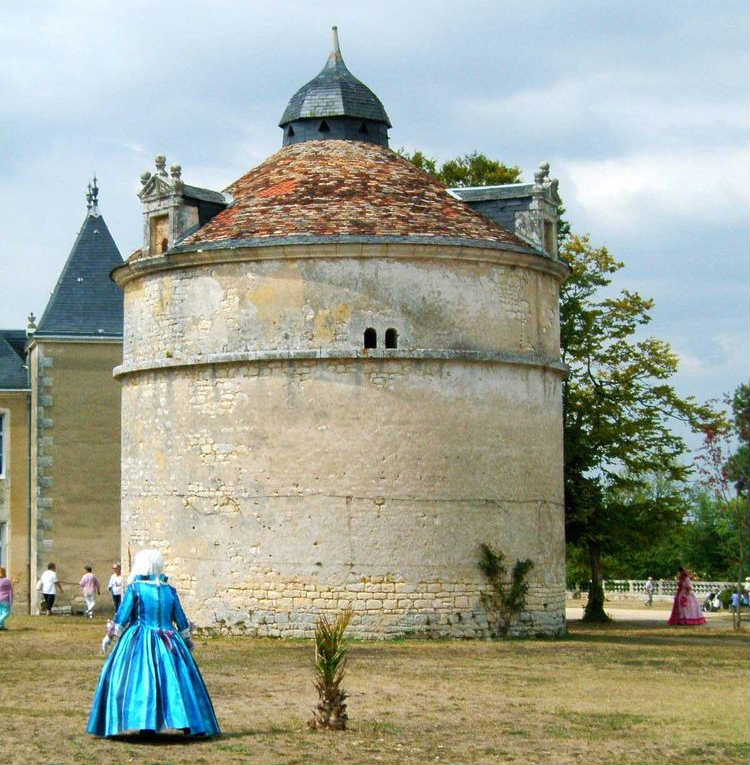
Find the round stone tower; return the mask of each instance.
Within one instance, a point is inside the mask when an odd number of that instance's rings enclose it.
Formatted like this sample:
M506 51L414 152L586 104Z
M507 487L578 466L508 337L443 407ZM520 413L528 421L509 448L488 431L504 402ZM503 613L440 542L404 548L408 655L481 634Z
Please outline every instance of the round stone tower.
M483 635L488 627L479 594L486 585L477 565L482 542L502 551L511 565L520 557L533 560L527 609L513 630L554 634L564 629L564 545L558 291L567 269L454 197L434 179L387 148L388 119L378 99L346 70L336 43L332 56L336 77L317 77L293 98L283 118L284 148L230 186L231 203L204 223L186 235L171 235L208 194L182 183L180 172L143 177L147 244L114 274L125 293L124 363L115 372L122 382L123 452L122 498L123 558L144 544L162 548L195 623L267 635L308 635L318 614L354 608L353 633L367 638L410 634ZM338 87L358 99L322 97ZM162 238L163 247L147 245L149 234Z

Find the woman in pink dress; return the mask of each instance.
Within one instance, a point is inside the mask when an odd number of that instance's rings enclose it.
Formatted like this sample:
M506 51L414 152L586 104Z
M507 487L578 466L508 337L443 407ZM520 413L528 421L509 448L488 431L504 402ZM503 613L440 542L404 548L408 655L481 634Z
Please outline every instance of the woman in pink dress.
M692 582L688 571L680 566L678 578L677 591L675 596L672 611L668 623L670 625L697 625L706 623L706 619L703 615L702 611L694 594Z
M6 630L5 622L10 617L13 601L13 586L11 581L6 575L6 569L0 565L0 630Z

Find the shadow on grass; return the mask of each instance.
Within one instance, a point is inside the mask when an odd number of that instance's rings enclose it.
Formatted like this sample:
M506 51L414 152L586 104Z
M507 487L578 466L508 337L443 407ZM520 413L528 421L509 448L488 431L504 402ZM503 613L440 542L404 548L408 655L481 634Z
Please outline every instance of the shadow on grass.
M130 744L156 746L179 746L210 743L208 742L214 742L224 736L215 737L202 736L193 736L178 732L166 732L162 733L150 732L143 732L141 733L133 733L109 737L109 740Z
M560 640L576 643L596 643L658 645L697 643L708 645L721 645L746 643L748 635L746 630L738 632L717 632L716 628L670 627L659 623L635 621L615 621L606 623L569 622L569 632Z
M212 737L201 735L193 736L177 731L159 732L144 732L132 733L109 737L109 740L130 744L153 746L180 746L211 743L249 737L268 736L297 733L305 729L301 724L292 724L284 726L272 724L266 728L259 727L221 732L221 735Z

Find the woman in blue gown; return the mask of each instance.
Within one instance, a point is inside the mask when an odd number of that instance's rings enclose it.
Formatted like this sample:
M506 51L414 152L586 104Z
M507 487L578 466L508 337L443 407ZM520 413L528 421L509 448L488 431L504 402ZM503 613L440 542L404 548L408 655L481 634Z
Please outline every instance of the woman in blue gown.
M115 736L130 732L157 732L175 728L189 735L215 736L221 733L206 686L191 652L190 626L175 590L162 573L165 559L157 550L142 550L136 555L127 591L108 634L120 637L102 671L87 728L88 733L99 736Z

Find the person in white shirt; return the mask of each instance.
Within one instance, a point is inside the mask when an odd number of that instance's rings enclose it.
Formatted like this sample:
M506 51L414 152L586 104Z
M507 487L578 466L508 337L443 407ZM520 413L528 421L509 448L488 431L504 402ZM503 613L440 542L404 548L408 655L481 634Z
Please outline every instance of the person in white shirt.
M56 567L54 563L49 563L46 570L41 576L37 584L37 590L40 590L44 599L47 616L51 615L52 609L58 589L61 593L64 591L56 573Z
M123 586L120 563L115 563L112 567L113 572L108 583L108 588L111 593L113 601L115 615L116 615L120 605L122 596Z
M652 607L653 603L654 585L652 577L649 577L646 583L644 588L645 594L645 605Z

